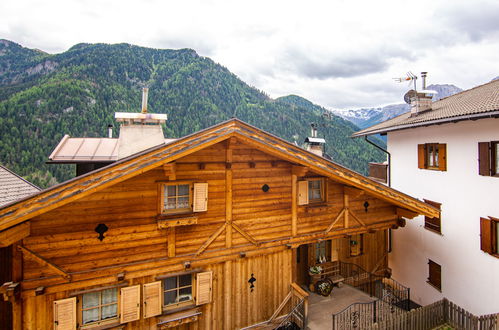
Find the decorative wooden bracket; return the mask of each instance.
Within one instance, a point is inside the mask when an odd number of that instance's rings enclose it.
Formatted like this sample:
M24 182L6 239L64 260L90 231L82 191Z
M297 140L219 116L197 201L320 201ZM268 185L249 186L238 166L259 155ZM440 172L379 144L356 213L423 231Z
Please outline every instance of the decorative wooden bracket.
M328 227L325 232L326 234L331 231L334 226L343 216L346 210L345 208L343 209L342 209L335 219Z
M397 216L406 218L411 219L412 219L418 215L418 213L401 208L396 208L396 212Z
M176 180L176 163L174 162L170 163L168 163L163 165L163 168L165 176L169 178L170 181L172 181Z
M348 186L344 186L343 188L344 190L344 194L346 194L351 198L353 199L358 197L364 194L364 192L363 190Z
M355 220L363 227L367 227L367 225L361 220L347 207L344 207L340 212L333 221L328 227L325 231L325 234L329 233L333 228L336 223L343 217L345 219L348 215L352 217ZM345 228L347 228L346 226L345 224Z
M296 177L301 177L305 175L307 173L308 169L308 168L303 166L299 166L293 165L292 168L292 174L298 176Z
M3 296L3 300L6 301L13 302L19 297L20 291L20 283L9 282L5 282L0 288L0 292Z
M245 238L250 242L256 246L260 245L259 244L256 240L242 229L237 225L233 222L232 225L233 228L237 231Z
M206 242L200 247L196 253L197 257L198 256L209 247L209 246L216 238L222 234L222 233L226 228L227 223L224 223L216 232L212 234Z
M71 275L56 265L52 263L51 263L40 256L36 253L25 247L20 245L18 245L18 250L22 252L27 259L30 259L36 262L42 266L47 266L59 275L61 276L69 281L71 281Z
M350 210L348 210L349 213L361 226L366 227L368 226L361 220Z

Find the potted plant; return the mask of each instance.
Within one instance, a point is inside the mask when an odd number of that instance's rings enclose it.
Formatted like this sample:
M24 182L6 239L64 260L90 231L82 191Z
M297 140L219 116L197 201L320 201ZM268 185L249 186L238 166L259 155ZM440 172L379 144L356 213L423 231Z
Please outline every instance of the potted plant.
M322 271L322 267L317 265L313 266L311 266L309 270L309 274L312 275L316 275L321 273Z
M315 291L319 294L323 296L329 296L333 288L333 282L328 278L324 278L316 283L315 287Z

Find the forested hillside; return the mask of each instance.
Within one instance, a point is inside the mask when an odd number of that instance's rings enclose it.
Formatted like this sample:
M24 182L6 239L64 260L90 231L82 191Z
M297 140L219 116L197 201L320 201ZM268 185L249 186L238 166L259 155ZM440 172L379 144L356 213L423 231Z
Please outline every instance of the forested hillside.
M319 134L327 139L327 152L337 162L362 173L366 173L367 162L385 159L383 154L362 140L353 140L348 137L359 128L349 122L336 116L323 116L326 110L302 98L290 96L273 100L257 89L249 86L222 66L190 49L172 50L151 49L125 44L79 44L60 54L53 55L24 48L10 41L0 40L0 162L36 184L46 187L74 176L74 169L69 165L53 165L45 164L49 155L63 135L94 137L106 135L106 126L111 123L115 125L113 117L116 111L136 112L140 110L141 87L149 87L149 112L168 113L168 120L164 129L166 137L179 137L207 127L232 117L237 117L242 120L290 141L301 143L309 133L310 123L319 123Z

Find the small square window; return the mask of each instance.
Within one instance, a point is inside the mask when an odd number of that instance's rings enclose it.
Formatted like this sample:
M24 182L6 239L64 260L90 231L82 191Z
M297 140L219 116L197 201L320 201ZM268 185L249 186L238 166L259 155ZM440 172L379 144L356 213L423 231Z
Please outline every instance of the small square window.
M172 308L184 305L184 304L193 302L193 293L192 274L186 274L182 275L170 277L163 280L163 304L165 308Z
M418 144L418 167L422 169L428 169L435 170L446 171L447 167L446 160L446 144L432 143L428 143L424 144Z
M317 179L309 179L308 182L308 191L309 203L323 202L325 200L324 197L324 180L321 178Z
M161 203L162 213L178 213L191 212L192 210L191 205L192 201L191 192L191 185L188 183L181 183L177 184L166 184L162 186L162 201Z
M112 288L110 289L82 294L81 299L81 320L83 326L99 324L100 322L118 318L118 288Z

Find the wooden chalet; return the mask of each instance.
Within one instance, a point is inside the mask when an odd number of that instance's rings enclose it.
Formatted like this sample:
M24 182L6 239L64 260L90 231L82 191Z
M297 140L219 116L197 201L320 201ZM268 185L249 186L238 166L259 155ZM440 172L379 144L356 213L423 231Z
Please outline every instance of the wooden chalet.
M183 138L137 153L0 209L0 246L8 255L2 262L1 273L11 279L0 288L4 298L11 303L14 329L156 329L175 327L179 329L238 329L256 324L284 313L282 307L295 301L293 297L306 300L310 266L333 260L348 261L371 271L387 268L387 231L402 224L401 216L411 218L419 214L435 218L440 212L431 206L238 120L232 119Z

